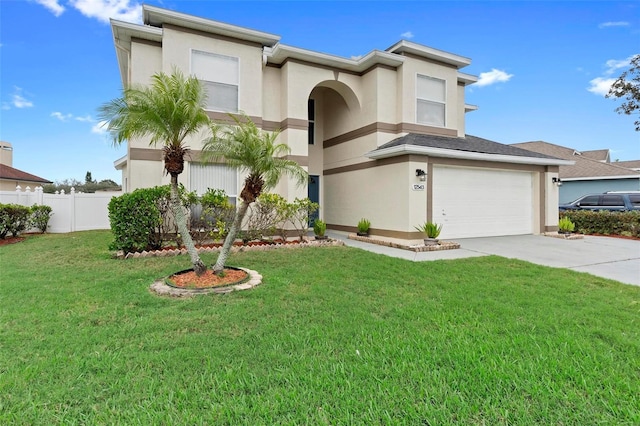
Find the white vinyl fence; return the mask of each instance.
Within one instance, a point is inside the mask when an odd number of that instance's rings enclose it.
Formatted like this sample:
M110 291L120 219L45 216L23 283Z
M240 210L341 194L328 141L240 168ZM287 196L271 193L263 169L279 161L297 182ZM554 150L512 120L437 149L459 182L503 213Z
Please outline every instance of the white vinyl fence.
M103 229L111 229L108 217L108 205L112 197L120 196L123 192L76 193L73 187L68 195L63 192L54 194L43 193L42 188L37 186L33 191L27 186L24 191L19 185L15 191L0 191L0 204L17 204L30 207L35 204L42 205L49 205L52 209L52 213L47 231L53 233L64 233L77 231Z

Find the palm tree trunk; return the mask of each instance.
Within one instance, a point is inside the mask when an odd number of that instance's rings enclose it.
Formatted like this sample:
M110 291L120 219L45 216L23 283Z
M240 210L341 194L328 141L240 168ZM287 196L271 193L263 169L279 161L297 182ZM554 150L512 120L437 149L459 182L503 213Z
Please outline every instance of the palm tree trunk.
M218 275L222 273L226 262L230 254L231 248L236 238L238 232L241 228L242 222L247 212L250 203L241 200L241 204L236 213L234 220L217 259L216 263L213 268L213 272Z
M206 266L199 257L197 250L190 235L187 225L187 221L179 197L177 175L171 174L171 203L179 233L190 257L193 269L197 276L200 276L204 274L206 270Z

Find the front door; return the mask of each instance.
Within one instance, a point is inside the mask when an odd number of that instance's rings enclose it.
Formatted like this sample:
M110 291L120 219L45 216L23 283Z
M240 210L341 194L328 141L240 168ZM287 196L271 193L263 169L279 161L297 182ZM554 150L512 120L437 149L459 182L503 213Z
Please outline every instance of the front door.
M308 192L308 197L310 201L319 204L320 201L319 196L320 192L319 185L320 180L318 175L309 175ZM319 216L319 208L314 214L309 216L309 226L312 227L315 221Z

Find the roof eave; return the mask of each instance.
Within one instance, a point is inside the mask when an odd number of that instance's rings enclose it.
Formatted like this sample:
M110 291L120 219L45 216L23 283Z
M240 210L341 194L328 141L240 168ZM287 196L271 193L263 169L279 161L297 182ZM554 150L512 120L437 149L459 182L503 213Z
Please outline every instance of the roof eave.
M576 181L599 180L606 180L629 179L640 179L640 175L622 175L620 176L599 176L577 177L562 177L562 182Z
M114 161L114 168L117 170L122 170L127 164L127 155L124 156Z
M129 56L131 49L131 39L135 38L162 43L163 30L159 28L147 26L112 19L110 20L116 53L121 79L123 86L128 86L128 74Z
M387 52L394 53L409 53L418 56L455 66L457 68L465 67L471 64L471 59L469 58L458 55L405 40L401 40L386 50Z
M273 46L280 40L280 36L234 25L208 19L182 13L145 4L143 7L143 21L145 24L159 27L165 24L170 24L220 35L231 37L237 39L261 44L264 46Z
M279 65L289 59L295 59L315 64L327 66L353 72L363 72L375 65L381 64L393 67L397 67L403 64L405 58L391 53L375 50L358 59L351 59L329 54L318 52L278 43L273 47L264 47L264 53L268 63Z
M380 159L404 155L425 155L435 157L472 160L481 161L489 161L507 163L541 165L573 165L574 161L556 159L494 154L482 153L420 146L412 145L400 145L396 146L367 152L365 156L372 159Z

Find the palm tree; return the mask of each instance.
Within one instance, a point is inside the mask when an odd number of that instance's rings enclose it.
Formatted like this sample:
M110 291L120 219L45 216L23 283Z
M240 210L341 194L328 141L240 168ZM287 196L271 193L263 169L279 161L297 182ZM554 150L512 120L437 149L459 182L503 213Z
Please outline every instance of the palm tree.
M201 275L206 271L206 267L200 258L187 228L187 222L178 191L178 175L183 172L185 155L189 150L185 145L185 138L210 127L210 121L204 110L206 95L200 81L193 77L186 78L178 69L171 74L159 73L153 75L151 84L147 86L124 88L122 97L104 104L99 108L100 118L108 123L107 129L111 134L115 145L121 144L126 140L139 137L149 137L151 146L162 145L165 172L171 176L171 203L179 233L188 252L196 274Z
M299 164L284 157L290 153L290 149L287 145L275 142L279 133L261 131L246 115L241 118L231 115L236 125L213 128L213 136L203 144L203 159L211 161L225 161L227 165L247 173L240 196L241 203L237 209L235 217L213 269L214 273L219 274L224 270L224 266L250 204L254 202L263 191L274 187L285 173L294 178L300 186L308 181L308 174Z

